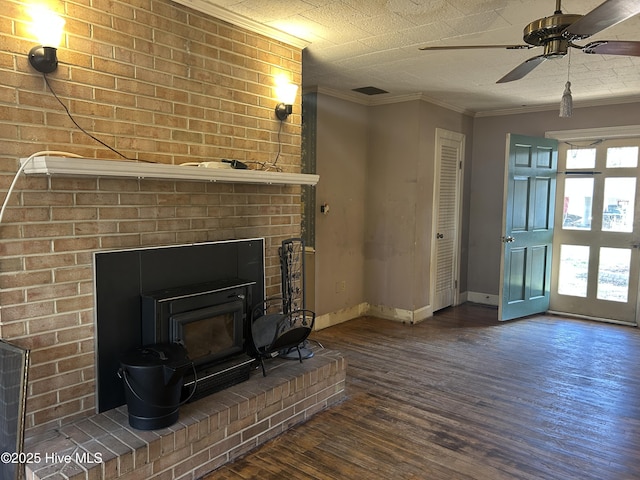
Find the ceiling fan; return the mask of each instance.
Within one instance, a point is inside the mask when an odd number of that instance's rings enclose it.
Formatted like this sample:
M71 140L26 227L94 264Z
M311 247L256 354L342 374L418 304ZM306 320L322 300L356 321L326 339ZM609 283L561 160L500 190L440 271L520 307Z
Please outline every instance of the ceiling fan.
M523 39L527 44L513 45L478 45L456 46L436 46L419 48L428 51L465 49L502 48L510 50L529 49L540 46L544 47L544 53L526 60L495 83L503 83L521 79L547 59L560 58L567 54L570 47L578 49L587 54L594 54L640 56L640 41L616 41L600 40L591 42L583 46L573 43L596 34L605 29L640 13L640 0L607 0L603 3L585 15L575 14L563 14L561 8L561 0L556 0L556 9L553 15L536 20L530 23L524 28Z

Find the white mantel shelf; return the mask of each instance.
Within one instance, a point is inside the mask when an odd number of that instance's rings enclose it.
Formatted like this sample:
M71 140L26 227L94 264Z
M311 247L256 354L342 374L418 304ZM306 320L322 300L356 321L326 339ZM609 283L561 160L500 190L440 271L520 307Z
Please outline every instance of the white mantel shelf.
M214 182L252 184L291 185L316 185L319 180L319 175L263 171L247 169L212 168L126 161L50 156L40 156L32 158L24 168L24 173L28 175L49 175L103 177L117 177ZM29 159L21 158L21 165Z

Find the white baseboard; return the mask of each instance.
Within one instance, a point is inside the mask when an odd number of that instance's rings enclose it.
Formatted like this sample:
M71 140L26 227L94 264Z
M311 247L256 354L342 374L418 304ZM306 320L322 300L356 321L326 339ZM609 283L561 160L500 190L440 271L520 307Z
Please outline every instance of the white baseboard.
M315 320L315 330L319 330L330 327L367 314L370 306L366 302L355 306L317 316Z
M370 305L369 310L369 314L376 317L411 324L418 323L433 315L433 313L430 306L425 306L413 311L380 305Z
M429 318L433 316L433 311L431 306L427 305L418 309L413 312L413 323L418 323Z
M416 324L434 315L431 306L425 306L413 311L378 305L371 305L365 302L355 306L317 316L315 322L315 330L320 330L361 316L368 315L374 316L380 318L407 323Z
M477 292L467 292L467 301L475 303L494 306L498 306L499 302L499 296L497 295L483 293Z
M414 310L402 309L380 305L373 305L363 302L364 303L337 311L317 316L315 322L315 329L320 330L335 325L366 315L400 322L413 324L421 322L433 316L434 313L431 304ZM459 293L458 304L469 302L498 307L499 295L488 294L479 292L470 292L467 291Z

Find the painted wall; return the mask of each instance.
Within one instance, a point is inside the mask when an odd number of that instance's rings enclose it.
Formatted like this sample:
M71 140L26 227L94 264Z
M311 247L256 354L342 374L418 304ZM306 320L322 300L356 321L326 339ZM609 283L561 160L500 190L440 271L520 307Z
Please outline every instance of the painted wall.
M347 315L344 310L349 310L365 302L363 277L364 265L364 253L362 248L364 236L366 204L368 116L367 107L322 94L317 94L317 171L321 179L316 188L316 309L318 315L332 314L332 317ZM319 209L322 204L329 204L329 212L323 215Z
M368 165L366 230L364 247L366 259L365 271L366 297L369 304L388 309L400 309L413 312L415 304L414 291L427 288L426 284L414 285L414 268L424 268L429 265L416 265L416 246L419 189L430 189L418 175L421 157L420 126L420 101L377 106L370 109L370 136ZM430 203L424 206L424 211L430 212ZM422 298L420 308L426 304L427 298Z
M386 316L408 315L410 320L420 320L430 313L430 284L432 240L435 234L432 230L433 214L435 139L436 127L465 134L467 145L465 163L469 163L472 139L472 118L420 100L406 102L372 107L370 118L369 180L367 184L367 233L365 241L367 299L377 313ZM466 285L466 248L461 253L461 274L459 280L463 291ZM462 226L467 225L468 207L468 196L463 196ZM466 245L467 229L463 227L461 234ZM464 174L468 177L470 170L466 169Z
M574 108L572 118L559 118L557 110L524 114L481 117L474 119L473 138L473 157L470 190L468 292L474 292L487 299L488 304L496 301L490 297L498 295L499 289L502 224L503 186L505 167L505 146L507 133L513 133L543 137L547 131L570 130L640 124L640 103L582 108Z
M316 289L318 314L331 317L329 321L350 319L364 312L401 320L412 321L429 310L430 264L433 211L433 182L436 127L463 133L467 136L467 163L471 156L472 118L419 100L373 106L365 106L318 93L317 168L321 180L317 188L317 209L324 203L329 203L330 211L325 217L317 211L316 232ZM461 285L466 285L466 247L461 258ZM463 226L467 224L468 208L468 194L464 198ZM467 231L466 226L461 233L466 246ZM468 178L471 169L465 169ZM342 283L345 278L346 282L342 292Z

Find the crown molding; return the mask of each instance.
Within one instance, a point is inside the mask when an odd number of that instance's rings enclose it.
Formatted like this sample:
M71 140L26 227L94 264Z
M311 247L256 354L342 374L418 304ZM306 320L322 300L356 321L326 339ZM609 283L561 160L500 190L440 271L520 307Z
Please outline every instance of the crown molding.
M336 90L327 87L314 86L310 87L303 87L303 94L311 93L315 93L324 95L358 104L366 106L370 106L370 99L363 95L355 92L348 92L340 90Z
M317 86L303 88L303 93L317 93L366 106L375 106L402 103L412 101L422 101L431 104L466 115L473 116L473 112L448 104L441 102L421 93L404 94L400 95L387 94L371 96L370 97L356 92L347 92L330 88Z
M475 116L475 112L462 107L457 106L446 103L438 100L432 97L423 94L421 100L432 104L461 114L466 115L473 117Z
M476 118L535 113L559 110L559 104L549 104L482 111L473 111L440 101L423 93L418 93L398 95L388 94L369 96L354 92L350 92L319 86L303 87L303 93L317 93L348 101L366 106L374 106L420 100L458 113ZM640 102L640 96L632 96L623 98L574 101L573 109L624 104Z
M494 110L476 112L474 116L477 117L486 117L510 115L532 113L559 110L560 98L556 104L547 104L543 105ZM607 106L640 102L640 96L632 96L613 99L604 99L577 101L574 100L573 109L603 106Z
M413 101L417 101L424 100L424 95L420 93L411 93L409 94L394 94L382 96L376 96L371 98L370 105L374 106L400 103Z
M308 46L311 42L292 35L272 27L263 24L241 15L232 12L216 5L211 4L206 0L172 0L174 2L211 16L255 33L260 34L298 48L303 49Z

